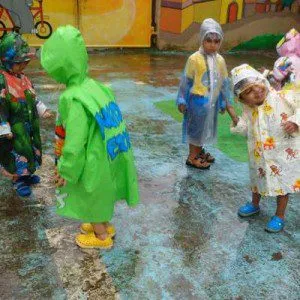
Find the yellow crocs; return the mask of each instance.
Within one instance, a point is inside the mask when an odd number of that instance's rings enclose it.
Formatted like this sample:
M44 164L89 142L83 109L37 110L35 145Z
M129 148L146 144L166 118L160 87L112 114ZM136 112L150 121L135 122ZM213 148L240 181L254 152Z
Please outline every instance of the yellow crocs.
M83 234L85 234L89 233L94 232L93 227L91 223L85 223L81 224L81 225L80 229ZM116 235L116 231L114 226L111 224L109 224L106 229L108 234L111 238L115 236Z
M110 237L114 237L116 235L116 231L115 227L111 224L109 224L106 229L107 232Z
M83 223L82 225L81 223L80 230L83 234L91 233L94 232L93 227L91 223Z
M111 237L108 237L104 240L102 240L96 237L97 236L93 233L89 233L87 234L78 234L76 237L76 242L79 247L87 249L93 248L104 249L109 249L113 247L113 239L112 241Z

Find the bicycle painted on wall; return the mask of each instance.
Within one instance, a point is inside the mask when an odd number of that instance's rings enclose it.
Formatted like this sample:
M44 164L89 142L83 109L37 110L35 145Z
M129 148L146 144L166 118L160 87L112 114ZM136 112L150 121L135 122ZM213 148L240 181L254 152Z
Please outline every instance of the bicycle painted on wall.
M38 4L38 6L30 6L30 10L33 16L34 22L35 22L34 26L34 30L33 32L38 38L42 39L46 39L50 37L52 33L53 30L51 25L49 22L45 21L46 16L44 15L43 6L43 0L37 0ZM0 39L6 32L13 31L17 31L21 28L17 25L16 25L11 15L11 14L10 10L0 5Z

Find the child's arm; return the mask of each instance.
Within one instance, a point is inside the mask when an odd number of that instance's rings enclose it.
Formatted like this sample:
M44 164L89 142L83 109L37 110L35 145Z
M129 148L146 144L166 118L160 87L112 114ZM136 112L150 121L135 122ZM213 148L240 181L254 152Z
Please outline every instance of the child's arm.
M226 110L230 116L232 120L234 125L237 126L237 125L239 121L239 120L238 116L237 116L233 106L229 104L226 105Z
M186 111L186 106L190 92L191 89L193 85L194 71L194 64L191 59L190 57L187 62L183 76L182 76L176 101L176 103L180 112L184 114Z
M220 106L222 110L226 108L226 110L230 116L235 126L236 126L238 122L238 118L232 105L234 101L234 95L232 86L230 78L228 77L228 73L225 61L223 61L222 66L222 74L224 79L223 80L219 100L221 101Z
M36 105L39 117L42 118L48 118L52 117L53 114L51 112L43 102L39 100L37 100L36 103Z
M70 106L70 110L69 110L65 125L66 133L64 145L62 150L62 154L58 160L57 169L59 176L71 183L76 184L78 180L82 173L85 164L86 158L86 150L85 148L87 143L89 127L88 122L88 117L86 112L81 104L77 101L73 101ZM80 120L80 126L78 126L78 120Z
M300 97L300 92L298 92L294 90L288 90L290 91L285 91L284 96L286 100L294 110L294 114L288 118L286 123L284 124L284 128L287 133L290 134L300 133L299 129L300 127Z
M287 57L281 57L274 63L273 74L274 78L279 82L283 82L293 71L293 68L291 60Z
M244 113L241 117L237 117L237 123L232 125L230 129L231 133L235 134L244 135L242 136L247 136L248 132L248 127L245 116L244 117Z
M0 100L0 138L3 138L10 139L14 136L12 134L10 125L8 121L9 117L9 109L8 104L6 100L5 93L5 89L4 80L2 85L1 80L0 78L0 87L1 91Z

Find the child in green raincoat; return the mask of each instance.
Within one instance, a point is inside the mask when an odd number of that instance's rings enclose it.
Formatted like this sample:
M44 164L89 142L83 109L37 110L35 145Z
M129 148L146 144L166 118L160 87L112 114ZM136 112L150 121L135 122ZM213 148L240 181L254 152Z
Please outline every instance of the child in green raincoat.
M85 223L81 225L81 230L85 234L79 234L76 238L76 243L83 248L111 248L113 244L112 237L115 233L115 229L109 223L113 216L115 201L124 199L131 207L139 202L137 179L130 139L120 110L110 89L92 79L88 75L88 56L83 39L79 31L70 25L58 29L43 46L41 53L41 63L48 74L57 81L66 85L66 89L59 99L56 135L57 173L56 179L58 188L56 193L58 214L63 216L77 219Z
M33 55L30 53L28 45L18 33L13 32L5 35L0 42L0 57L2 65L0 69L0 173L11 179L18 195L24 197L31 195L31 185L39 183L40 178L34 174L41 163L42 157L42 148L40 134L38 106L39 106L34 89L30 81L23 72Z

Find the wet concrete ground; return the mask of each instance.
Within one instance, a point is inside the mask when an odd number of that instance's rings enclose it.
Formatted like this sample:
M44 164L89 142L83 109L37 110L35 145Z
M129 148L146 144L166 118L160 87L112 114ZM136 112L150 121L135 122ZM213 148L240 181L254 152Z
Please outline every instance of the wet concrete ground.
M133 53L105 52L91 55L91 75L110 85L114 90L121 108L126 118L134 149L139 176L142 202L138 207L129 210L123 202L117 205L113 221L118 231L112 251L81 250L74 243L74 237L78 230L78 223L55 216L53 197L54 190L50 178L53 169L52 160L53 119L43 121L43 136L45 151L44 167L40 171L43 181L29 200L16 197L7 181L1 180L0 201L0 255L0 299L248 299L300 299L299 252L300 241L299 196L293 196L288 207L286 229L281 234L271 235L264 232L264 226L275 210L275 199L267 199L262 202L262 214L244 221L235 215L239 205L250 199L247 164L235 162L213 148L209 149L218 159L210 171L200 171L188 169L184 166L187 148L181 144L181 125L155 108L154 102L175 98L178 82L187 54L176 54L170 55L145 52ZM51 108L55 108L60 87L44 75L36 61L28 70L41 97ZM256 55L226 57L229 68L247 61L256 66L271 66L274 57Z

